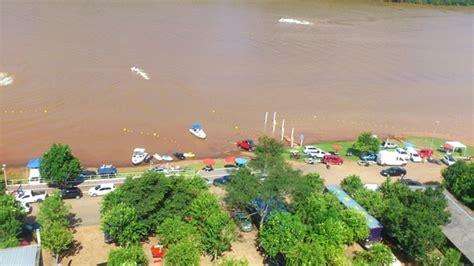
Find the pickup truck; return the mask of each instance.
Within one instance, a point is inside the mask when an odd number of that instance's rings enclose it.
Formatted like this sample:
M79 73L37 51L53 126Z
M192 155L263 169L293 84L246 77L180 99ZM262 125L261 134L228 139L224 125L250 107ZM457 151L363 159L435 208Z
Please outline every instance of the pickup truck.
M27 190L23 190L23 192L18 194L16 197L17 200L21 202L27 203L40 202L45 200L45 198L49 195L44 191L39 191Z
M252 140L241 140L243 141L238 141L237 143L237 147L241 148L248 151L252 151L252 150L255 146L255 145Z

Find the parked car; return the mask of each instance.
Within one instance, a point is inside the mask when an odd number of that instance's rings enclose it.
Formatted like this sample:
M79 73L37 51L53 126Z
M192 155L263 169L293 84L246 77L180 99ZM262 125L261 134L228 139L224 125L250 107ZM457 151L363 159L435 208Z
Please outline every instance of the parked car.
M252 224L248 216L244 212L240 211L234 211L232 214L232 216L239 227L241 231L246 232L250 232L252 229Z
M213 185L217 186L219 185L223 185L228 182L227 181L227 180L222 177L218 178L215 178L213 181Z
M414 162L419 163L417 162L422 162L422 158L419 155L417 150L412 147L408 147L410 148L407 148L407 152L410 156L410 159Z
M326 164L334 164L341 165L343 164L343 160L340 156L336 155L328 154L323 157L323 163Z
M420 187L424 185L420 182L410 179L406 178L401 178L399 182L406 185L411 186L420 186Z
M112 244L114 241L114 239L106 232L104 232L104 243L108 244Z
M78 176L84 178L86 178L97 175L98 174L94 171L89 170L85 169L82 169Z
M418 151L418 155L422 158L430 158L433 154L434 153L433 150L429 149L422 149Z
M27 203L40 202L44 201L48 194L44 191L23 190L22 190L22 192L18 194L17 194L16 198L18 201Z
M60 192L61 197L64 199L70 199L74 198L76 199L80 199L83 195L82 191L77 187L65 187L67 188L63 188Z
M79 175L77 176L73 179L68 181L66 185L67 186L76 186L83 183L86 179L86 177L84 176ZM91 177L89 176L91 175L87 176L87 177Z
M103 165L98 168L97 173L98 175L105 176L116 175L117 173L117 168L111 165Z
M393 149L398 148L398 145L395 144L389 141L384 141L381 146L382 149Z
M226 182L232 181L231 180L233 177L233 175L226 175L222 177Z
M245 150L250 151L256 146L252 140L248 139L246 140L238 141L237 143L237 147L241 148Z
M398 153L399 157L403 159L404 160L408 161L410 158L410 154L405 150L401 148L397 148L394 150Z
M314 158L322 158L326 155L328 154L328 153L318 148L315 149L317 150L312 150L308 151L307 155Z
M374 153L363 152L362 154L361 152L360 158L361 160L366 161L376 161L377 159L377 155Z
M313 151L317 151L320 150L320 149L316 147L311 145L306 145L308 146L304 146L303 151L304 154L308 154Z
M88 190L88 194L93 197L97 196L101 196L106 194L115 190L115 185L110 183L105 183L107 184L101 184L91 188Z
M456 160L450 155L444 155L441 160L443 162L447 165L450 166L454 164L455 164Z
M406 175L406 169L399 167L392 167L385 169L380 172L381 175L384 176L400 176L402 177Z

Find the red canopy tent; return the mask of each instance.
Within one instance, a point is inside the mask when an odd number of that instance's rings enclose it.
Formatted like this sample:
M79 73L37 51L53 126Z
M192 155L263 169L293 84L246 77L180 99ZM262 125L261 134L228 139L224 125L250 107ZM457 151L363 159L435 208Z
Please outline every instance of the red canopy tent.
M209 158L205 159L204 158L203 163L206 165L213 165L217 162L213 159Z
M343 148L341 145L335 144L331 147L337 152L338 152L342 150Z
M232 163L233 164L234 163L236 158L233 156L228 156L230 157L226 157L225 160L227 163Z
M447 143L446 143L442 145L445 150L447 151L451 151L455 148L453 146Z

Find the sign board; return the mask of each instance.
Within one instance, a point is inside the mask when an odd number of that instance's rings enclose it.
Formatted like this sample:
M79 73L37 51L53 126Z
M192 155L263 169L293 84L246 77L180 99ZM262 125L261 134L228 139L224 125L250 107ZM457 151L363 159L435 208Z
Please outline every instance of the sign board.
M304 141L304 136L302 133L300 136L300 140L301 142Z

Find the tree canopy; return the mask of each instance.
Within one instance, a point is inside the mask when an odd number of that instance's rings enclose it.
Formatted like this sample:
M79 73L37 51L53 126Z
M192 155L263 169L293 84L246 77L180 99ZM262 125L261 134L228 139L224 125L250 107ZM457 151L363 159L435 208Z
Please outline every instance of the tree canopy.
M119 203L110 209L106 211L102 217L101 222L101 229L105 232L121 246L127 247L134 244L138 244L147 234L146 228L143 224L139 222L136 210L132 207L127 206L123 203Z
M375 137L374 136L372 132L362 132L358 137L354 143L353 146L355 149L361 152L371 152L375 153L379 150L381 143L379 139Z
M42 156L41 161L40 173L42 178L53 183L57 184L61 186L65 184L68 179L76 176L80 173L81 169L80 161L72 155L71 150L69 146L65 144L53 144L50 149Z
M131 246L127 247L114 250L109 253L108 258L107 265L114 266L144 266L148 265L147 257L142 247L140 246Z
M390 249L386 246L380 243L375 243L367 250L357 253L354 259L354 265L359 266L390 266L395 260L394 256Z
M19 242L18 238L21 232L22 222L25 216L25 212L19 202L16 201L14 197L4 194L0 194L0 249L18 246Z
M457 198L463 202L472 209L474 209L474 163L467 163L464 161L458 160L455 164L443 169L442 173L443 179L443 185Z
M189 239L185 239L185 240L172 244L168 248L165 255L166 265L177 266L185 265L194 266L198 266L200 261L200 252L196 242Z

